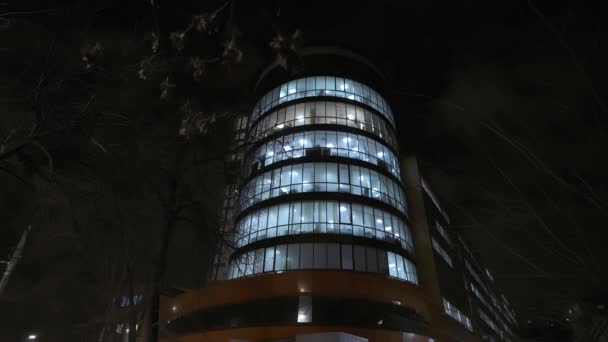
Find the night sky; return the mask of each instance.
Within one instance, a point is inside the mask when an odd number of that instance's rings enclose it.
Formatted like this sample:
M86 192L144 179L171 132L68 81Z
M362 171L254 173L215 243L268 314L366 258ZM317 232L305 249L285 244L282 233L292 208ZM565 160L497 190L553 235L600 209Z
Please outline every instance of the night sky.
M53 340L76 340L79 332L91 330L106 308L116 264L127 258L136 270L137 280L148 279L165 217L162 213L176 178L178 203L189 203L170 243L168 277L191 286L199 280L212 238L213 217L226 175L221 159L228 143L227 113L245 113L256 103L251 89L262 69L276 58L268 43L278 34L290 35L297 29L303 33L303 46L334 45L351 49L369 58L388 76L385 94L395 113L402 151L417 154L422 171L452 216L453 226L469 239L516 310L524 334L549 341L558 340L568 309L582 300L606 300L608 186L606 181L608 136L606 2L583 1L332 1L236 1L218 13L216 33L196 33L186 40L184 49L151 61L144 80L137 76L144 60L152 55L153 31L161 32L160 49L172 50L167 33L185 29L193 15L220 9L221 1L160 1L161 11L153 9L148 1L8 1L0 2L0 253L8 259L25 227L33 225L29 242L4 294L0 294L0 341L16 341L35 330ZM215 113L218 118L203 135L177 137L187 98L194 112ZM242 53L241 62L210 62L199 81L193 80L189 57L216 58L232 38ZM161 98L162 83L170 74L168 98ZM4 152L32 140L44 147L27 144L16 153ZM75 338L58 338L66 328ZM99 43L100 50L82 60Z

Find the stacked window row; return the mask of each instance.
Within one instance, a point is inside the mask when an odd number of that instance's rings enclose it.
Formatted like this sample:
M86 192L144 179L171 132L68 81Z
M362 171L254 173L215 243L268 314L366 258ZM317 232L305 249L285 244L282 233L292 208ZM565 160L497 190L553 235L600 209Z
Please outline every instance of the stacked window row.
M247 215L237 223L236 228L235 245L241 247L253 242L278 236L314 233L343 234L360 236L392 242L398 241L404 249L412 251L412 242L409 228L404 221L389 212L370 206L345 202L329 201L302 201L275 205L255 211Z
M393 206L402 212L406 213L406 203L405 196L398 183L388 177L368 168L353 165L334 163L304 163L300 164L289 165L266 172L250 180L242 189L240 199L240 206L241 210L245 209L258 202L283 195L305 192L343 192L379 200Z
M439 221L435 221L435 225L436 229L446 242L451 243L451 240L447 232L443 226Z
M316 124L334 124L352 127L369 132L379 137L393 146L397 146L397 141L393 133L392 128L374 112L355 105L337 102L316 101L312 102L299 103L282 108L265 116L256 123L251 129L249 138L252 142L263 138L268 135L286 128L293 127Z
M469 261L465 259L465 266L471 275L477 282L480 287L488 294L490 294L491 293L484 283L479 275L473 268L469 262Z
M310 131L286 135L270 141L260 146L253 151L244 163L244 169L247 176L250 172L283 160L293 159L312 155L335 156L346 157L372 163L383 167L396 176L400 175L398 160L394 153L384 145L372 139L359 135L351 133L331 131Z
M486 323L491 329L498 333L499 333L499 330L496 324L484 311L479 308L478 307L478 311L480 319Z
M434 250L438 253L451 268L453 268L453 263L451 258L447 252L433 237L432 239L432 246Z
M466 327L469 331L473 331L472 324L470 318L463 313L456 307L452 304L445 298L443 298L443 300L444 312L448 315L453 318Z
M349 79L329 76L317 76L294 80L276 87L261 98L254 108L250 122L255 122L262 114L279 105L286 102L301 98L314 97L336 97L345 98L368 105L379 112L384 116L394 125L393 114L387 102L377 92L363 84Z
M238 256L229 264L229 278L231 279L269 272L279 272L293 270L342 270L378 273L404 280L417 284L417 276L414 264L406 258L392 252L365 246L334 243L293 243L257 249Z

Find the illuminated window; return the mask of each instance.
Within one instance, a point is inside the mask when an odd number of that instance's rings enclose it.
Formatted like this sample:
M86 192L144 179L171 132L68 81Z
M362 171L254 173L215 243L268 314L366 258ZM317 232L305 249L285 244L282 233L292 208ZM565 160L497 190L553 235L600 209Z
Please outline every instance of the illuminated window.
M235 245L241 247L258 240L284 235L293 235L311 233L337 233L349 235L354 235L392 242L399 242L404 249L412 251L412 243L410 231L404 220L387 211L370 206L353 203L332 201L305 201L279 204L260 209L247 214L235 226Z
M305 97L336 97L345 98L355 102L362 103L369 106L378 112L386 118L394 125L393 113L384 99L376 92L370 88L358 82L348 79L337 78L328 76L316 76L293 80L288 83L278 86L274 89L262 97L255 106L251 118L251 122L255 122L263 114L275 107L286 102Z
M448 253L443 248L433 237L432 240L432 244L433 248L443 259L452 269L453 265L452 260Z
M245 176L249 175L251 172L284 160L295 159L310 155L339 156L363 161L380 166L399 178L400 173L398 157L388 147L373 139L352 133L329 131L308 131L300 133L285 135L265 143L251 152L244 163Z
M287 270L303 270L318 269L345 270L372 273L378 273L416 284L418 284L415 265L405 257L395 253L376 248L357 245L330 243L293 243L286 245L281 245L258 249L238 256L230 262L228 275L231 279L268 272L281 272ZM263 269L258 267L249 267L257 264L264 264ZM275 265L271 269L270 265Z
M451 317L465 326L468 330L473 331L472 326L472 324L470 318L463 313L446 299L447 298L443 298L443 300L444 312Z

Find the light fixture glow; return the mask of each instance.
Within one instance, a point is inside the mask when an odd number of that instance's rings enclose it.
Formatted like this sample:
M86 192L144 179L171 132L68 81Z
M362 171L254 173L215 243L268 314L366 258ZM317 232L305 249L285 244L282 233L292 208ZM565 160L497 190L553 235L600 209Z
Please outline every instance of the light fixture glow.
M298 323L301 323L308 322L308 316L304 314L298 314Z
M280 124L276 126L279 130L280 129L284 128L285 125L284 124Z
M353 100L354 100L354 95L350 95L349 94L348 99Z
M343 212L347 210L347 208L343 206L341 206L340 209L341 212Z
M382 223L383 222L382 219L377 219L376 222L378 223Z
M173 312L176 312L177 311L177 307L175 306L173 306L172 309Z
M382 152L378 152L377 155L379 157L383 157L384 155L384 153Z
M33 334L29 334L31 335L28 335L28 340L33 340L37 339L37 335Z
M387 231L391 231L392 229L392 227L388 226L390 227L385 227L386 232Z
M283 147L285 151L289 151L292 150L291 146L287 145L286 145Z
M347 115L347 118L350 120L354 120L355 118L355 116L351 114Z

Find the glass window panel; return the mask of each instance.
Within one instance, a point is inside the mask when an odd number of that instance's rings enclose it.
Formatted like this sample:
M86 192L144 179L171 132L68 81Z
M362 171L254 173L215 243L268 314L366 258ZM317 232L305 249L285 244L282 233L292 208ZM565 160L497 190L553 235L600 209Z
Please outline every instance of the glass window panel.
M312 269L313 267L313 244L311 243L303 243L301 244L300 245L300 269Z
M336 114L338 118L342 118L346 119L346 105L342 103L336 103Z
M365 247L356 245L354 246L354 250L355 270L358 271L366 271Z
M304 233L309 233L313 232L313 202L303 202L302 205L301 222L302 220L301 232Z
M317 111L315 102L308 102L306 103L305 104L305 118L309 118L317 116L316 115L316 111Z
M279 211L278 224L280 225L284 225L288 224L289 220L289 204L282 204L281 206L280 204Z
M306 78L306 91L315 90L315 78L313 77L310 77Z
M294 165L292 166L291 175L291 184L301 184L302 182L302 169L303 165L299 164L301 165Z
M366 262L367 272L371 272L376 273L378 272L378 265L376 249L371 247L367 247L365 248L366 258Z
M353 93L354 91L354 85L352 80L346 79L345 78L344 90L349 93Z
M280 245L276 247L275 260L275 271L281 271L286 269L287 247L287 245Z
M402 279L406 279L405 274L405 269L403 263L403 257L396 255L396 259L397 267L398 278Z
M275 247L270 247L265 249L264 269L264 272L268 272L273 271Z
M354 106L351 104L347 104L346 107L346 116L347 120L352 121L356 120L356 113L355 106Z
M352 221L353 225L358 225L362 226L363 224L363 209L362 205L356 204L352 204L351 212L352 214Z
M262 235L258 238L266 238L266 233L265 229L268 227L267 223L268 211L266 210L262 210L260 211L259 226L259 230L261 234L259 235Z
M324 243L315 243L314 246L314 269L323 269L327 268L327 245Z
M353 270L353 266L352 245L348 245L344 244L345 245L341 245L341 253L342 257L341 259L342 263L342 267L341 268L345 270Z
M335 84L335 78L333 77L325 77L326 81L326 89L330 90L334 90L336 89Z
M348 165L342 164L340 164L339 167L339 179L340 183L346 184L350 183L349 172L349 170Z
M332 102L328 102L326 106L326 116L329 118L335 118L336 116L336 104ZM335 120L334 122L328 121L328 123L335 123Z
M398 277L397 266L396 257L395 259L395 254L391 252L386 252L388 256L388 263L389 271L389 275L393 277Z
M251 275L253 274L254 260L254 251L250 251L252 252L248 252L245 256L245 275Z
M315 78L316 84L316 89L326 89L325 82L325 77L321 76L322 77L317 77Z
M297 80L296 88L297 92L302 92L306 90L306 79L304 78L302 78Z
M339 212L340 210L340 222L343 223L349 223L351 222L350 217L350 207L349 203L345 202L341 202L340 205Z
M378 271L378 272L386 275L389 274L387 252L383 250L377 250Z
M273 206L268 209L268 227L273 227L277 225L278 212L279 208L278 206Z
M263 272L264 260L264 248L255 250L254 257L254 267L253 272L254 274L261 273Z
M299 249L300 245L298 244L289 244L288 246L287 263L287 268L288 270L292 270L299 269L299 264L300 254Z
M327 207L327 229L329 233L334 232L336 229L339 222L339 206L338 202L328 202Z
M315 163L315 182L324 183L326 182L326 164L324 163Z
M340 269L340 245L336 243L328 243L327 246L327 268L332 269Z
M315 134L314 146L317 147L326 147L327 141L326 142L327 132L323 131L316 131Z
M327 180L328 183L338 183L338 176L337 165L339 164L331 163L327 163L327 168L326 172Z
M326 231L327 216L326 209L326 202L317 201L315 202L314 203L314 216L315 228L315 232L320 233L325 233Z
M344 79L342 78L336 78L336 90L343 91L345 90L344 81Z
M361 186L361 182L362 176L359 167L350 165L350 175L351 185L360 186Z

